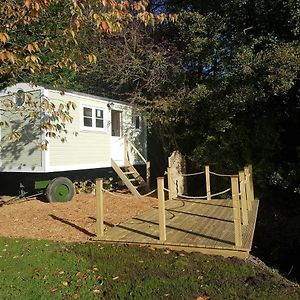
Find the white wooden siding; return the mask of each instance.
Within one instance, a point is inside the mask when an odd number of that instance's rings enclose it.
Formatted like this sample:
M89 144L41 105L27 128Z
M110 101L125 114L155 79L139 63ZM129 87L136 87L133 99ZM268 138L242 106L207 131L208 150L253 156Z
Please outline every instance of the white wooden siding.
M51 138L49 145L49 168L51 171L60 170L62 166L69 170L82 168L82 169L109 165L110 157L110 141L109 134L107 131L107 124L108 118L106 101L99 101L88 99L90 98L69 94L61 95L56 91L49 91L48 96L50 101L57 105L62 102L66 104L69 101L74 102L77 106L75 110L71 111L71 115L73 118L73 122L66 124L67 133L63 133L57 138ZM104 110L104 119L105 127L104 131L82 130L82 123L83 119L82 114L82 107L84 105L101 108Z
M1 118L3 121L7 118L10 122L10 127L1 129L1 142L3 142L5 138L12 130L16 130L21 133L20 139L16 141L10 141L4 142L1 148L1 162L0 171L9 172L38 172L42 171L42 153L40 149L41 136L40 127L40 120L38 119L34 120L29 118L25 119L17 112L18 108L16 108L16 113L12 113L8 111L4 111ZM30 97L39 103L40 101L40 96L41 92L39 90L30 92ZM8 98L13 96L1 96Z

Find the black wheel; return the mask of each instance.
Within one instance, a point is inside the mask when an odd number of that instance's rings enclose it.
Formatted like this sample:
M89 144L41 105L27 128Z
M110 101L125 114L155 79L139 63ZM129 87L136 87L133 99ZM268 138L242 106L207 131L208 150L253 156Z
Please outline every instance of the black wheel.
M65 177L57 177L49 182L49 183L46 190L46 195L49 202L65 202L70 201L73 197L75 192L74 187L72 181Z

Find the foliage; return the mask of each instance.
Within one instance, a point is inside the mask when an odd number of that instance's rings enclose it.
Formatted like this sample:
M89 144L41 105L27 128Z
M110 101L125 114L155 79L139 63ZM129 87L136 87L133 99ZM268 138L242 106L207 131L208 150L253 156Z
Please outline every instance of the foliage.
M228 259L198 254L189 254L143 248L90 243L84 244L57 243L49 241L35 241L16 239L1 238L0 243L1 254L0 261L2 277L0 288L0 294L3 299L35 298L46 299L77 298L92 299L106 298L113 299L163 299L167 298L178 299L195 299L200 296L212 299L295 299L299 297L299 287L290 283L277 274L237 259Z
M1 144L0 142L1 147L7 147L11 142L15 142L21 139L24 134L27 139L27 142L36 141L40 142L39 146L43 150L47 149L48 139L57 137L61 132L65 131L65 124L72 121L73 119L69 112L75 108L75 104L71 102L61 103L57 107L46 98L41 96L39 89L38 91L28 92L19 92L6 96L0 96L0 116L1 118L0 127L2 127ZM42 132L45 138L40 140L40 133ZM44 114L41 116L41 111Z
M116 1L112 0L94 1L38 0L28 0L20 1L8 0L0 6L0 89L18 81L57 85L64 88L73 86L67 83L74 79L75 73L96 62L96 55L79 47L78 40L80 36L89 31L96 31L100 34L111 34L119 31L135 20L145 25L151 25L162 22L168 17L164 14L152 14L146 10L148 4L147 0L135 1ZM58 126L63 127L67 120L68 112L61 114L62 109L57 109L50 102L45 111L54 118L57 124L53 124L50 119L48 127ZM25 105L21 115L35 120L38 115L33 115L32 111ZM20 133L13 130L10 134L15 139L19 139ZM2 121L1 127L9 125L7 121ZM53 131L50 132L46 130L48 134L54 135ZM5 137L7 142L11 137ZM47 129L44 123L43 129ZM170 19L175 18L170 15Z
M157 25L153 31L143 30L137 26L128 32L126 30L113 36L94 36L91 40L97 51L97 62L88 73L88 83L95 81L95 85L86 85L93 91L131 100L143 105L150 126L151 138L155 143L155 151L159 140L163 144L166 156L177 148L189 157L191 168L198 169L207 163L219 170L230 173L242 168L245 164L252 163L254 167L256 194L264 199L271 197L269 192L272 188L278 199L264 200L270 204L263 208L271 213L275 201L279 206L288 201L290 210L296 211L299 205L300 159L300 146L298 137L300 133L300 83L299 4L297 0L253 1L241 0L229 1L200 1L154 0L150 2L152 12L178 13L177 22ZM287 211L277 209L283 224L290 223ZM272 247L279 251L277 242L272 243Z

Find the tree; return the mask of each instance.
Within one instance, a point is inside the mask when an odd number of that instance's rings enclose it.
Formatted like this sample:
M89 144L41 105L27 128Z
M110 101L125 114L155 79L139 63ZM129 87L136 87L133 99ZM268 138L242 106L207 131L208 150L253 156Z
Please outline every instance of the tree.
M65 82L77 72L82 70L88 65L96 62L96 55L78 46L78 37L88 31L97 31L103 34L111 34L125 28L132 20L137 20L145 24L151 24L164 21L165 15L155 15L146 11L147 1L121 1L107 0L97 1L37 0L29 0L19 1L9 0L2 3L0 9L0 88L19 81L43 82L50 81L52 85L56 83L61 84ZM43 106L47 113L52 115L56 123L49 121L42 123L41 128L53 136L62 128L61 124L72 120L69 114L70 105L57 107L43 99ZM9 126L9 110L15 110L16 106L11 99L1 99L2 118L0 126ZM37 114L32 111L32 105L36 106L29 97L25 102L23 108L15 111L25 117L36 118ZM13 129L5 139L12 140L20 138L20 133Z

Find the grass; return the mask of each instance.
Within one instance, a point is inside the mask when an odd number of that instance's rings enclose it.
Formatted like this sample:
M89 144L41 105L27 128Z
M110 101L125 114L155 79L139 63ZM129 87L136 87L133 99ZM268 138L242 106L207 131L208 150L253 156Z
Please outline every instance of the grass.
M49 241L0 238L0 299L195 299L200 296L204 299L245 299L300 299L300 291L298 287L289 283L279 275L233 258L229 259L199 254L193 254L179 253L166 250L153 250L143 247L135 247L111 245L95 243L81 244L61 243Z

